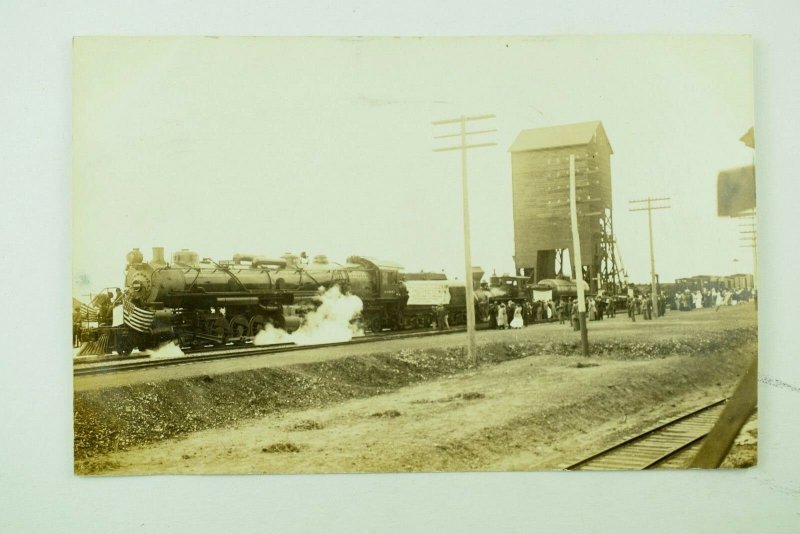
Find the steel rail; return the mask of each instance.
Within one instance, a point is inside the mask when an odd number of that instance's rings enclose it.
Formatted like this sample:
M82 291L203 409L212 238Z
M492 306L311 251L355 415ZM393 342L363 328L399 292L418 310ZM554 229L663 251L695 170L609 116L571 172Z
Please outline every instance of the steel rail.
M384 341L461 333L467 330L463 327L456 327L449 330L423 331L366 336L355 338L350 341L303 345L287 344L285 343L238 349L230 347L201 353L195 353L175 358L152 360L141 359L118 361L102 365L96 365L102 362L86 363L87 367L73 368L73 377L129 371L151 368L238 358L252 356L258 356L303 350L312 350L333 347Z
M677 429L681 423L689 423L718 408L725 404L729 400L725 398L716 401L627 439L562 468L569 471L586 470L593 470L592 463L596 467L603 470L626 469L650 469L664 462L697 443L705 437L712 428L713 422L703 430L695 430L689 435L679 433L675 436L670 436L668 431ZM600 460L611 460L604 465L598 465Z

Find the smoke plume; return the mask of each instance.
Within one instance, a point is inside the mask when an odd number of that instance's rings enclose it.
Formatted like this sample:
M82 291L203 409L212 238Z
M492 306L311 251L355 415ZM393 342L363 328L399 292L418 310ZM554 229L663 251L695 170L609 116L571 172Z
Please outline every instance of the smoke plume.
M343 294L338 286L334 286L318 297L319 306L305 316L298 330L290 334L285 331L269 325L257 335L254 341L254 345L264 345L280 343L293 343L299 345L309 345L350 341L355 336L364 335L362 331L352 322L363 309L363 303L358 296L350 294Z

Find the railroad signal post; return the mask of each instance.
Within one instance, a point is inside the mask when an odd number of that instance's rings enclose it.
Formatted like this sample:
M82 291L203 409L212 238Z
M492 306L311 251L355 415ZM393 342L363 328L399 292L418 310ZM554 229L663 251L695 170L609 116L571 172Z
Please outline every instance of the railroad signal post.
M463 209L464 235L466 303L468 340L468 357L471 362L477 362L474 296L473 287L470 237L469 210L467 175L467 150L475 148L495 146L495 142L467 144L467 136L495 132L495 129L468 132L466 128L467 122L480 120L493 119L496 115L462 116L457 118L435 121L431 124L435 126L453 124L459 124L461 129L458 133L435 136L434 138L443 138L456 137L460 138L460 144L455 146L434 149L435 152L461 150Z
M671 197L653 198L648 197L644 199L629 201L630 203L635 204L646 203L647 207L629 209L629 211L648 211L648 220L651 270L651 289L652 307L657 307L658 301L655 265L654 258L654 250L652 224L652 210L661 209L668 209L672 206L657 205L653 205L654 202L662 202L669 201ZM657 313L651 317L659 317Z

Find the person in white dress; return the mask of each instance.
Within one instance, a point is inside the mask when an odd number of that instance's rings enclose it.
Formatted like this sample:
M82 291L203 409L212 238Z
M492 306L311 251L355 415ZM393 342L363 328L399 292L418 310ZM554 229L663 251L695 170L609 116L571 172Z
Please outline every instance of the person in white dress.
M497 315L497 321L498 329L505 329L508 324L507 317L507 313L505 305L501 303L498 308Z
M694 302L694 305L696 309L700 309L703 307L702 300L702 294L699 290L697 291L696 291L693 298Z
M515 309L513 318L510 324L511 328L518 329L522 328L524 323L522 315L522 310L521 306L517 306Z

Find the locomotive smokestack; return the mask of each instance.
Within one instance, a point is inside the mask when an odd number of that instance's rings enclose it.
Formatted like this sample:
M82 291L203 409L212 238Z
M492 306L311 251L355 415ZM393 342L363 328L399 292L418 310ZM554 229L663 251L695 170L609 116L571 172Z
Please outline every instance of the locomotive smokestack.
M164 257L164 247L152 247L152 254L151 265L157 265L162 266L166 264Z
M138 248L135 248L127 254L126 257L128 265L138 264L143 262L143 256L141 252Z

